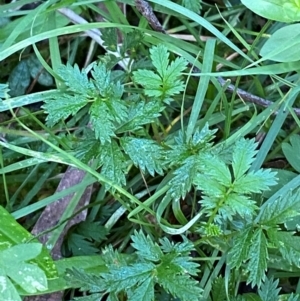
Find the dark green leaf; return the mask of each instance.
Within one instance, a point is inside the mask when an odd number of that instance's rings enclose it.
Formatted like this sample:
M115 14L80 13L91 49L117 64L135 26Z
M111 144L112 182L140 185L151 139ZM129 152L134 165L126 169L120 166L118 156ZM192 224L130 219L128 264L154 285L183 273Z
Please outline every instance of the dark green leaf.
M102 28L101 31L101 36L104 42L103 44L106 48L106 49L111 51L116 52L118 48L118 42L117 29L113 27L109 27L111 28Z
M161 250L157 244L153 242L153 241L149 236L145 236L141 231L139 232L135 231L131 238L133 242L131 245L137 250L137 254L142 258L151 261L159 261L163 254Z
M10 96L13 97L24 95L29 85L31 80L30 75L30 71L26 60L21 60L17 65L10 73L8 80L9 87L10 91Z
M228 256L228 261L229 265L233 268L239 268L243 262L244 261L248 259L249 255L249 247L251 244L252 237L253 235L253 231L252 227L247 227L233 238L232 247L229 251Z
M182 2L183 6L198 14L200 13L201 5L201 0L182 0Z
M198 282L186 275L170 275L167 277L162 277L161 278L159 274L157 275L159 284L168 292L169 292L174 296L178 297L181 301L201 300L202 296L202 289L198 286Z
M37 79L37 82L41 85L47 86L48 87L53 85L54 83L53 78L44 68L36 56L31 56L27 61L30 72L30 74L33 79Z
M68 238L68 247L74 256L88 255L92 255L98 253L99 251L99 249L95 247L95 245L91 242L87 240L86 239L84 236L74 233L72 233Z
M148 277L144 282L134 288L130 289L128 293L128 301L153 301L154 299L154 283L153 278Z

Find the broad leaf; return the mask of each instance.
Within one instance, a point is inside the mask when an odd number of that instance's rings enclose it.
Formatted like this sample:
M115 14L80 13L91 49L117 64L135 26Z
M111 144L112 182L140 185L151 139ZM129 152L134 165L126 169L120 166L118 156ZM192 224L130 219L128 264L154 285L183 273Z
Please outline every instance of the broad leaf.
M292 24L294 25L289 25L279 29L273 34L271 36L266 42L263 46L260 51L260 55L266 60L272 60L278 62L290 62L299 61L300 59L299 46L300 48L300 24ZM300 15L300 7L299 9L299 17Z
M300 4L299 0L284 0L286 1L278 0L259 0L259 5L257 5L257 2L252 0L241 0L242 3L248 8L264 18L282 22L295 22L300 21Z

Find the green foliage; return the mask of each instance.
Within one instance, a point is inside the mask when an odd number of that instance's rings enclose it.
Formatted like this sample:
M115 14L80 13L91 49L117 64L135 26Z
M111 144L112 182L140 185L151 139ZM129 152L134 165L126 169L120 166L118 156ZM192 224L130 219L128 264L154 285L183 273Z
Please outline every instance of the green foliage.
M167 292L183 301L194 300L200 300L202 291L194 279L189 275L196 275L198 271L198 264L194 263L190 260L189 254L194 248L193 244L186 239L181 243L174 244L166 238L160 240L160 245L153 243L151 236L146 236L141 232L136 231L132 237L132 246L136 251L137 259L131 262L127 262L120 258L119 254L111 249L105 251L105 259L109 272L100 274L99 276L87 275L75 269L68 271L68 277L69 281L75 282L80 285L82 290L87 290L91 292L108 292L112 298L122 292L126 292L128 300L134 301L147 300L151 301L154 300L155 291L154 287L156 283Z
M172 95L180 93L184 88L184 84L179 78L182 72L187 66L187 62L182 58L177 58L170 63L169 60L169 54L166 47L161 44L156 47L153 47L150 51L150 56L157 73L149 70L140 70L134 72L134 80L145 88L144 93L151 97L159 97L165 101Z
M201 5L202 0L182 0L182 5L187 8L196 13L200 13L200 10L202 6Z

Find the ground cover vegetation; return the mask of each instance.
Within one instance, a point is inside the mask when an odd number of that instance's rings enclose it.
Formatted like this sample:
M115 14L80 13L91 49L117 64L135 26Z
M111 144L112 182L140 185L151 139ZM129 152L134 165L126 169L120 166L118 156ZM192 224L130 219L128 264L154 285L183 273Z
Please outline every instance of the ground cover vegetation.
M52 0L36 2L22 0L2 2L0 10L0 301L34 300L183 301L253 301L300 300L300 194L299 81L300 1L262 0L258 1L238 0L202 1L198 0L126 0L114 1Z

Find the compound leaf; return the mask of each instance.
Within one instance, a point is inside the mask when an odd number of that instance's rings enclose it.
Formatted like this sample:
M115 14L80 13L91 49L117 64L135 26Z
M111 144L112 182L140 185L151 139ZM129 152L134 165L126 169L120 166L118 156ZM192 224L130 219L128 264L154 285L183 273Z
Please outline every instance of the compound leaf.
M48 113L46 120L47 126L52 126L59 122L59 121L64 120L70 116L70 115L74 115L87 104L87 98L83 95L76 95L72 96L67 94L63 94L63 95L59 97L55 97L54 99L47 99L42 107L44 108L46 113Z
M280 288L278 288L279 279L278 279L274 281L273 277L270 279L266 278L262 284L258 291L259 296L260 296L262 301L275 301L279 300L279 294Z
M162 165L162 161L161 156L162 148L158 145L152 140L140 138L126 137L121 138L121 144L124 150L129 156L135 165L139 167L144 174L147 170L150 175L154 176L155 171L156 173L163 175Z
M115 136L114 129L115 131L115 126L113 121L113 117L110 113L106 103L99 99L92 104L92 105L89 112L90 114L90 119L93 126L93 128L95 132L96 139L99 139L102 144L106 142L110 142L111 138Z
M134 235L131 236L133 243L131 244L137 251L138 256L139 256L144 259L151 261L157 261L161 258L163 254L159 246L155 243L153 241L150 237L151 236L145 236L142 231L138 232L136 231L135 230Z

